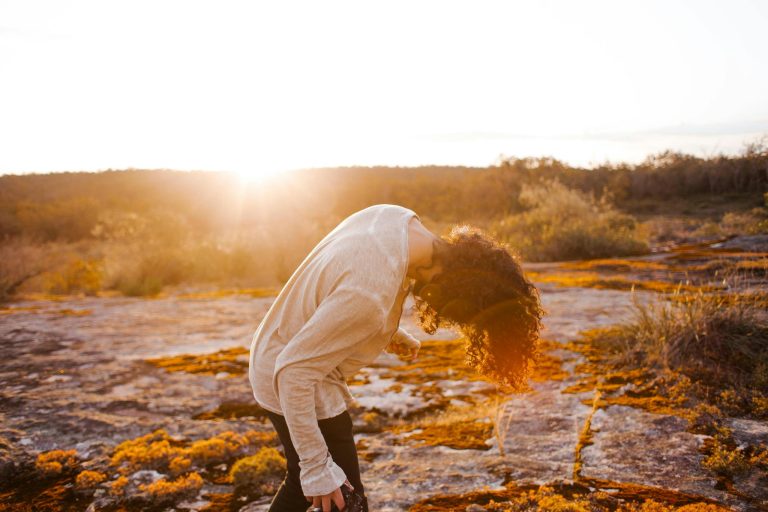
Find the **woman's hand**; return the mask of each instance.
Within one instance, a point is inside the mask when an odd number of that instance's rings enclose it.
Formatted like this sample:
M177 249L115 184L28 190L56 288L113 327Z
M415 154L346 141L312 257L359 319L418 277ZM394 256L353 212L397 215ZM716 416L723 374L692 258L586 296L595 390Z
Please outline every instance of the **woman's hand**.
M311 497L313 512L316 511L331 512L331 503L334 503L339 511L344 511L346 506L340 487L329 494ZM351 489L353 489L353 485L346 479L343 485L347 485Z
M402 338L402 339L396 341L394 340L389 343L385 349L385 352L396 354L401 360L410 361L416 359L421 345L418 340L410 340Z

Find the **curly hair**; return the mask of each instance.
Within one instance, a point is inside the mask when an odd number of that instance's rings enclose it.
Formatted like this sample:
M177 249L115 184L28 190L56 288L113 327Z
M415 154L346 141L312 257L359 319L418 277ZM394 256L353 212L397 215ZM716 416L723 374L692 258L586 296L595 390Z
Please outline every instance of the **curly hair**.
M543 313L538 290L525 276L518 259L508 248L476 228L466 225L453 226L448 236L434 242L433 265L440 263L442 270L429 281L413 289L419 325L426 333L433 334L440 327L457 327L466 340L467 363L483 374L502 384L517 390L526 389L528 375L538 354L539 335Z

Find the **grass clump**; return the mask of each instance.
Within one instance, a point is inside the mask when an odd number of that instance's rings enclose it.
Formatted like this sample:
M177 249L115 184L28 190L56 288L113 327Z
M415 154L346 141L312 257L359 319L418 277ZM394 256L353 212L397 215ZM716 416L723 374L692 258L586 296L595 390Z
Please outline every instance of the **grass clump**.
M706 458L702 462L703 466L716 474L724 476L733 476L747 471L751 468L750 460L741 449L735 446L729 445L719 436L713 437L713 443Z
M251 494L255 493L264 494L274 492L277 480L286 471L286 460L274 447L262 447L256 454L240 459L231 467L230 477L237 493L244 494Z
M705 401L732 415L752 415L761 417L768 390L768 318L764 309L750 299L732 300L725 296L700 293L679 295L674 300L665 302L658 301L646 304L635 303L634 319L619 325L590 333L592 351L618 367L648 369L651 378L658 380L675 373L690 381L690 388Z
M490 230L498 237L517 249L526 261L551 261L596 258L642 254L648 252L648 245L638 236L634 218L617 210L610 204L605 196L599 201L581 191L568 188L556 179L535 185L524 185L519 197L520 202L529 209L522 213L508 216L492 224Z

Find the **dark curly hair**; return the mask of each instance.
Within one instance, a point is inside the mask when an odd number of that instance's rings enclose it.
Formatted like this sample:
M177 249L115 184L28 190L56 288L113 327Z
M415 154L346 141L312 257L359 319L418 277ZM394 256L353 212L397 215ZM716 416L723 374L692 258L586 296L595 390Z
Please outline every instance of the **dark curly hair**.
M427 283L415 283L414 296L420 328L432 335L439 327L457 327L465 338L468 364L493 380L517 390L526 389L529 372L538 354L538 342L543 312L537 288L525 277L518 259L509 249L477 228L466 225L453 226L449 236L435 240L432 265L441 264L441 271Z

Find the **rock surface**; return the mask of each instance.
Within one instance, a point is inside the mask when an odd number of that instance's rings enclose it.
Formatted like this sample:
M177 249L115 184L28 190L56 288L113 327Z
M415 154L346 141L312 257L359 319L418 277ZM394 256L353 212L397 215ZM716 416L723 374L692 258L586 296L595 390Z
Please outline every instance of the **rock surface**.
M0 344L2 348L0 402L0 471L12 471L16 465L44 450L75 448L82 459L104 456L119 442L164 427L171 435L191 439L209 437L226 430L272 429L258 414L219 419L209 414L224 403L253 405L246 374L237 371L208 374L166 370L147 363L147 359L188 354L208 354L235 347L243 351L273 299L230 296L203 299L172 296L158 299L106 298L76 298L60 301L20 301L0 313ZM507 481L539 483L573 479L581 459L581 477L668 488L715 499L741 510L750 508L734 496L715 488L714 478L701 467L701 438L687 432L683 419L621 406L610 406L593 411L594 392L567 393L563 391L576 382L575 368L583 359L563 346L584 330L616 323L631 316L633 300L650 300L652 293L559 286L547 283L539 285L547 314L543 337L552 342L567 376L563 379L532 383L532 392L511 397L501 405L498 435L487 440L490 450L461 450L415 442L389 431L358 434L357 439L367 445L361 463L372 511L402 511L426 496L498 488ZM467 405L466 397L491 392L493 387L482 381L446 378L421 384L396 382L386 371L402 363L394 355L384 354L360 374L366 380L351 388L364 410L376 410L390 417L402 417L443 404ZM730 426L739 442L765 444L768 437L766 422L735 420ZM443 330L430 337L419 330L409 310L409 298L401 324L421 339L455 339L455 333ZM252 512L268 509L268 500L262 498L241 509ZM763 483L747 479L733 484L752 491ZM233 356L233 369L247 365L247 356ZM207 503L203 493L190 503ZM585 428L591 435L591 444L584 443Z

